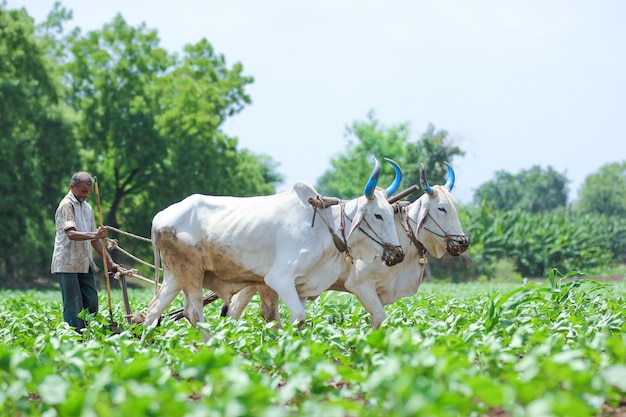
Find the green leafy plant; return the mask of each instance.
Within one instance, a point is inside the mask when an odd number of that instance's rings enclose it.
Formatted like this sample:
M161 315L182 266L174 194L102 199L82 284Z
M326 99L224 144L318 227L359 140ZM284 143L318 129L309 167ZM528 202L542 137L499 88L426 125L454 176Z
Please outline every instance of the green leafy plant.
M206 322L198 325L213 335L205 345L201 334L186 321L164 320L141 340L139 329L124 322L121 302L114 303L112 312L124 331L114 336L108 328L107 313L88 318L88 326L81 337L62 321L60 296L57 292L3 291L0 307L0 415L116 416L139 415L190 416L399 416L403 415L458 416L506 415L515 416L619 416L606 411L620 408L626 398L623 373L626 368L626 282L608 284L575 277L577 271L562 275L553 268L545 281L516 283L424 283L419 293L387 307L388 319L380 329L371 331L367 313L353 295L329 291L307 305L308 320L300 332L289 326L276 330L258 315L259 300L255 297L240 322L219 317L221 303L217 301L205 307ZM136 310L144 309L153 294L152 290L130 289L131 303ZM170 308L175 309L183 304L180 296ZM281 313L288 324L287 311L281 304ZM118 291L113 292L114 300L122 300Z

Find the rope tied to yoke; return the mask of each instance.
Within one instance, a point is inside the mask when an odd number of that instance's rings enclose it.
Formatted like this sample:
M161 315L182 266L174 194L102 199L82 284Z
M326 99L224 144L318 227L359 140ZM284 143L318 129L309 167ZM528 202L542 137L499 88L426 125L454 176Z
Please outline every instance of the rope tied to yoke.
M124 231L121 230L111 226L104 226L106 229L111 230L118 233L135 238L146 242L151 243L151 239L141 236L137 235Z
M119 281L120 281L122 275L128 276L144 281L148 283L154 284L154 280L149 279L139 274L137 269L135 268L125 269L124 267L120 266L117 271L113 276L113 278ZM158 285L161 286L160 282Z
M415 246L418 252L418 260L419 264L423 265L427 264L428 261L425 255L427 251L423 244L418 240L410 224L411 218L410 220L408 206L401 207L405 220L403 224L410 240Z
M322 220L326 225L331 236L334 244L338 251L346 254L345 261L353 264L353 258L350 251L345 234L345 201L332 197L325 197L318 195L315 197L310 197L308 200L313 207L313 215L311 225L313 227L318 209L321 208L325 209L333 205L340 205L340 229L342 237L338 236L331 226L327 218L327 211L324 216L320 216Z

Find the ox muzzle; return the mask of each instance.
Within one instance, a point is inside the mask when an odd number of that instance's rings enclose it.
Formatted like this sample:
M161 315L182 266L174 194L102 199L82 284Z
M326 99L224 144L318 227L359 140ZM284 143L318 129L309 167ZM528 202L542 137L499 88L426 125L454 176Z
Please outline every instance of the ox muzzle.
M446 244L447 248L446 249L449 254L453 256L459 256L463 253L468 249L470 245L470 241L468 236L464 234L460 235L446 235Z
M403 261L405 256L404 252L401 246L397 246L385 243L383 245L383 252L382 259L384 263L388 266L392 266L397 264Z

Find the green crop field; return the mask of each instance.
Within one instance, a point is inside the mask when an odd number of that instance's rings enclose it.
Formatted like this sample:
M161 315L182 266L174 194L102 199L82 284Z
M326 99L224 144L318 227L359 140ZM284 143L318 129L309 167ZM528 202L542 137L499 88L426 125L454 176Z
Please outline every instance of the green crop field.
M60 295L57 291L1 291L0 320L0 416L327 416L530 416L626 416L626 282L605 283L585 280L569 281L554 275L542 282L521 284L424 284L418 294L386 307L389 317L380 330L370 331L368 314L353 295L329 292L307 305L308 321L300 332L293 329L275 330L260 318L256 297L240 322L219 317L221 301L205 306L206 323L200 325L213 335L205 345L200 334L185 321L166 320L140 340L143 327L132 327L124 322L120 291L113 291L113 315L124 331L117 336L109 333L106 291L101 291L101 314L92 318L82 339L62 322ZM130 289L130 301L135 311L145 311L153 289ZM169 311L183 305L179 295ZM287 310L281 309L284 323L288 323Z

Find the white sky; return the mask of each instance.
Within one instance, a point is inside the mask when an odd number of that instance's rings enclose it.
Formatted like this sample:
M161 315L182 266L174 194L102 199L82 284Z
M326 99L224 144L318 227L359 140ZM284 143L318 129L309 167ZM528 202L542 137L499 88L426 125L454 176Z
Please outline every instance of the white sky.
M240 147L267 154L280 163L278 171L287 177L279 192L290 188L298 179L314 183L329 166L330 157L346 149L345 127L356 120L363 120L372 108L385 126L409 121L416 140L432 122L437 129L447 130L467 156L453 161L457 177L454 193L461 202L470 202L475 189L502 170L516 174L535 165L550 166L570 179L570 200L574 200L586 176L596 172L605 163L626 161L626 2L621 0L441 1L396 0L381 1L191 0L164 1L160 0L64 0L61 4L75 13L67 28L79 27L84 31L99 29L119 12L131 26L145 22L148 28L157 30L163 47L171 52L180 52L183 46L206 38L230 65L238 61L256 81L247 88L253 103L227 123L224 131L239 138ZM8 8L25 7L38 24L52 8L54 0L6 0Z

